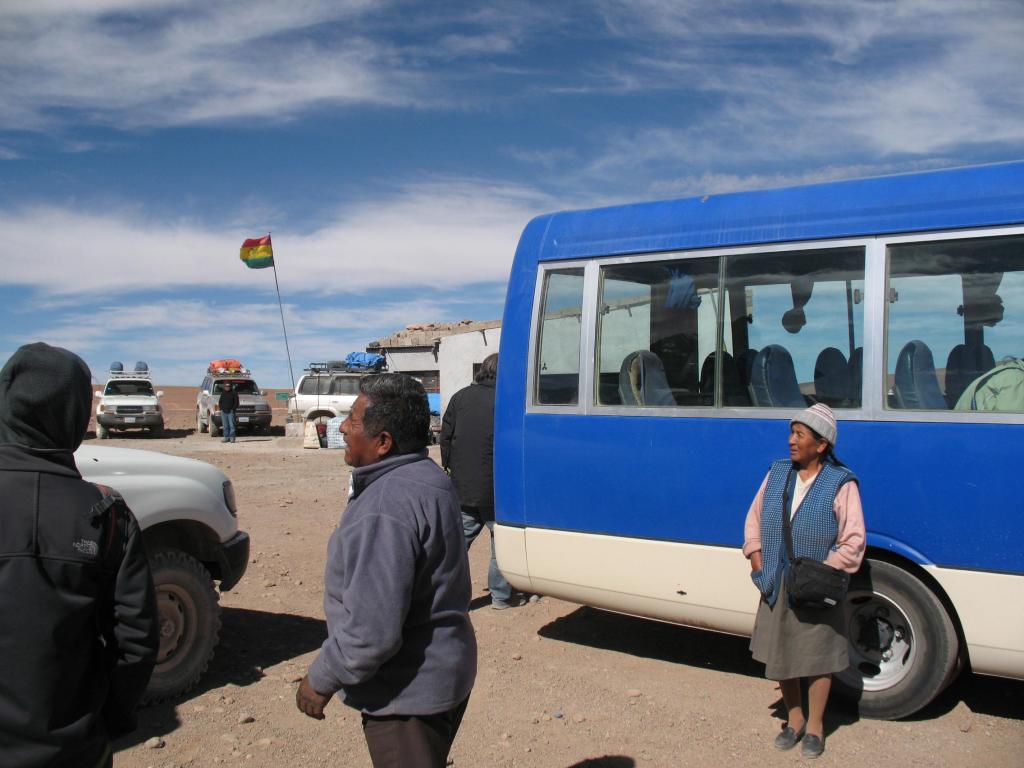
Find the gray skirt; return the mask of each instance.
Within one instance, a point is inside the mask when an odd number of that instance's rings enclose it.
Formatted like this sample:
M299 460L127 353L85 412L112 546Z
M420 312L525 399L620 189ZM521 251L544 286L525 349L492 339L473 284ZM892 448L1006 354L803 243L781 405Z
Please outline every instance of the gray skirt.
M844 608L842 604L826 610L796 609L790 607L783 579L779 595L773 608L763 598L758 608L750 648L754 659L766 664L765 677L777 681L825 675L843 671L849 666L847 638L844 633Z

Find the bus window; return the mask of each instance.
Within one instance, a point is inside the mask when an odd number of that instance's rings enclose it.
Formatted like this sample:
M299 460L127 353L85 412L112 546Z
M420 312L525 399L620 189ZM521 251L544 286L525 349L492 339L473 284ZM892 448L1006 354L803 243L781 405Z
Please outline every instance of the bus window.
M568 268L545 272L536 364L536 385L534 403L544 405L574 405L578 403L579 391L580 351L584 268Z
M1008 237L890 245L887 326L887 406L896 409L969 411L973 410L1024 411L1024 370L1018 361L1024 354L1024 237Z
M802 408L819 401L835 408L855 408L861 405L860 359L862 354L864 248L850 248L746 255L727 258L725 289L731 299L726 337L733 354L722 359L723 385L730 388L725 395L726 404L765 407Z
M715 347L718 258L610 265L602 269L598 317L597 402L602 405L659 406L713 405L713 389L701 391L700 356Z

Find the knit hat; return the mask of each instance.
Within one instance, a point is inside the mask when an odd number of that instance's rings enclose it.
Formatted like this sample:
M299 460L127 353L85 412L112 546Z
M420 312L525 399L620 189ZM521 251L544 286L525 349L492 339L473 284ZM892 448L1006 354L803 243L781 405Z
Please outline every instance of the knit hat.
M791 421L790 425L798 422L806 425L819 434L834 448L837 441L837 423L833 411L826 405L818 403L803 411Z

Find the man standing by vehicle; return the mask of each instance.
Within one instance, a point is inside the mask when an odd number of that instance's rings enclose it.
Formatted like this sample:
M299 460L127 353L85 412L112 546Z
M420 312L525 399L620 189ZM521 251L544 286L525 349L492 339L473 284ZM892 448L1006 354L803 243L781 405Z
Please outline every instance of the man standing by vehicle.
M443 419L440 440L442 466L449 471L459 496L467 551L483 528L487 527L491 537L491 553L487 581L493 609L510 608L511 587L496 564L493 530L494 519L493 442L495 395L498 355L493 354L484 359L474 377L475 383L456 392L447 406Z
M225 381L219 399L219 407L221 414L223 437L223 442L229 442L234 443L236 440L236 427L235 418L237 409L239 405L239 396L237 392L230 381Z
M120 497L81 479L73 454L82 441L89 421L92 398L89 369L79 357L63 349L37 343L20 347L0 372L0 615L0 763L19 768L65 765L93 768L112 765L111 738L135 729L134 709L149 680L158 649L158 627L153 585L138 525Z
M328 637L296 692L299 711L319 720L333 693L341 691L346 704L361 711L364 733L374 768L443 768L463 716L475 678L477 655L475 636L468 615L471 586L457 498L448 478L428 456L429 410L423 386L407 375L391 373L364 377L360 383L360 393L341 429L346 438L345 460L353 469L351 495L341 523L330 538L324 585Z

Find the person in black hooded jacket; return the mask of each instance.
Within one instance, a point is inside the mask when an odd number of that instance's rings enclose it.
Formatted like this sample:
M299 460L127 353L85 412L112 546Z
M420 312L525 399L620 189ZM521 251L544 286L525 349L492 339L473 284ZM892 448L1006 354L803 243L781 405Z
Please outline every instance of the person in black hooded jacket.
M474 377L474 383L456 392L451 399L444 413L440 438L440 449L443 468L449 472L460 500L467 550L485 526L491 534L491 555L488 572L488 586L492 607L500 610L511 606L512 588L498 567L494 547L494 525L495 513L493 459L495 391L498 361L498 354L492 354L484 359Z
M0 765L11 768L72 766L90 768L113 765L110 739L135 728L134 709L149 680L158 648L158 626L153 584L139 528L130 511L115 493L82 480L73 455L85 435L91 410L90 372L84 361L69 351L37 343L20 347L0 371L0 691Z

